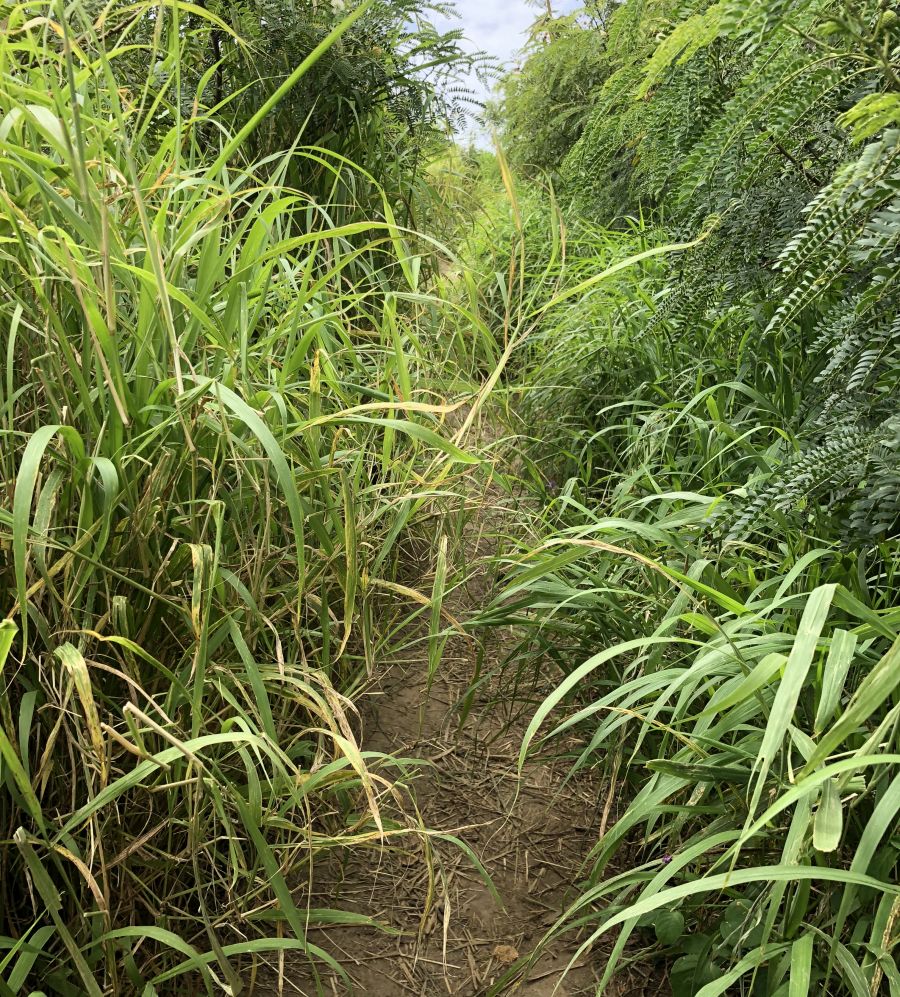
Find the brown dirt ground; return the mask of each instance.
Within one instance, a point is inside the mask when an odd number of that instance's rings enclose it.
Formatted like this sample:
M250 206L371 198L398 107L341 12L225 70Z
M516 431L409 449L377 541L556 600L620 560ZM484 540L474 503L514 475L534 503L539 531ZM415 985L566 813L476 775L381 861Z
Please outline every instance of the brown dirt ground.
M411 782L406 804L398 806L397 819L410 825L410 800L420 816L420 827L461 837L485 867L501 899L499 904L464 852L441 837L412 833L401 848L348 849L342 862L332 857L318 865L310 905L367 913L395 932L346 926L311 931L310 940L334 955L352 979L352 986L319 970L319 987L310 965L289 960L255 989L261 997L283 994L388 997L484 996L517 958L530 954L574 894L583 859L597 839L608 794L590 775L566 781L566 762L528 760L520 777L515 763L523 734L542 692L552 688L552 676L537 674L524 702L520 688L513 695L502 676L502 664L513 639L512 633L492 631L485 641L483 673L495 676L484 684L461 731L458 706L472 680L475 664L475 641L459 635L448 640L438 675L428 690L425 643L417 644L380 668L375 682L358 703L362 720L361 748L429 762ZM577 955L582 937L569 935L548 946L520 977L498 992L526 997L593 997L605 963L603 947ZM470 523L469 560L475 566L466 584L450 594L444 606L460 621L489 602L492 580L484 564L495 546L497 491L489 490ZM639 963L626 969L607 990L611 997L668 992L657 970Z

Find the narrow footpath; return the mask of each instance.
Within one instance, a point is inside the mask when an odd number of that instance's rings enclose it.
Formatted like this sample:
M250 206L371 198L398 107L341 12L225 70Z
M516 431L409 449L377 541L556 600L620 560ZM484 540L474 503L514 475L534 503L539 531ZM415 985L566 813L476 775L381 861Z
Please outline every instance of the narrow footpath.
M520 776L515 767L521 740L535 706L552 685L553 675L537 673L524 689L504 662L515 640L511 632L494 630L484 637L481 673L485 677L461 730L459 707L476 671L479 650L475 639L457 634L448 640L437 676L428 689L426 643L412 639L406 651L384 667L360 701L362 749L428 761L410 781L406 807L412 802L422 828L460 838L472 849L493 882L496 898L464 851L442 837L412 833L399 848L350 849L343 864L328 859L318 871L311 906L338 908L366 914L394 929L394 933L344 926L310 932L310 940L333 954L354 981L350 991L339 978L321 976L324 993L390 997L488 994L513 963L532 952L574 893L582 874L580 864L596 841L606 799L604 789L588 776L566 780L566 762L529 761ZM445 609L462 622L490 603L495 582L492 558L506 516L501 491L492 487L468 498L467 555L469 577L446 598ZM498 992L534 997L593 997L604 963L601 950L579 958L568 975L562 972L577 951L583 936L571 934L547 948L523 976ZM308 967L287 966L281 982L284 994L315 995L316 982ZM606 991L612 996L648 992L646 972L637 967ZM419 579L421 591L426 591L431 579Z

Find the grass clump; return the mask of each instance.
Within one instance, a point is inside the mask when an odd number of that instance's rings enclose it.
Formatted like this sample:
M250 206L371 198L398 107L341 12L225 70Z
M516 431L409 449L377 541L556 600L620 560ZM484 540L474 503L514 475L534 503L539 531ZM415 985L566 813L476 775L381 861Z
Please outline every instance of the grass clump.
M252 162L243 155L258 123L372 4L350 12L234 132L206 109L209 71L191 93L180 82L189 47L226 28L214 15L172 3L112 4L100 11L30 3L6 7L0 49L0 216L3 353L0 395L0 666L0 992L74 994L239 991L249 965L293 949L334 968L333 958L306 941L309 928L353 916L309 907L306 888L316 857L335 847L375 847L406 827L381 816L379 801L391 763L360 751L349 692L389 651L384 639L417 604L394 599L384 626L385 598L401 551L428 512L428 535L454 506L453 477L473 461L443 434L444 401L455 380L453 345L440 354L445 375L421 391L416 370L431 360L433 314L418 292L418 259L385 198L373 216L341 221L354 191L354 164L320 147L299 147ZM286 183L304 165L330 182L326 202ZM139 55L147 74L135 85L132 64ZM431 543L418 544L427 574Z
M880 993L896 986L898 818L898 519L893 482L897 472L897 137L894 120L873 109L894 107L897 95L897 21L879 4L735 4L622 4L596 24L582 18L575 30L593 33L610 64L582 133L555 165L554 197L542 216L557 234L537 237L533 221L515 225L498 257L511 270L509 314L518 315L521 301L542 318L512 391L530 447L521 473L542 503L530 533L504 559L505 588L480 623L517 625L522 638L509 663L521 678L546 657L559 668L557 686L537 709L518 761L581 735L570 766L600 773L608 786L598 801L598 838L572 906L545 938L583 928L588 946L609 938L604 987L638 944L657 952L677 994ZM523 155L531 140L518 101L505 117L506 137ZM584 280L627 256L634 264L597 288ZM678 254L632 259L675 238L695 240ZM531 263L551 245L561 247L552 265ZM482 240L475 258L490 260L495 249ZM580 243L577 234L594 227L594 245ZM525 970L525 959L495 991Z

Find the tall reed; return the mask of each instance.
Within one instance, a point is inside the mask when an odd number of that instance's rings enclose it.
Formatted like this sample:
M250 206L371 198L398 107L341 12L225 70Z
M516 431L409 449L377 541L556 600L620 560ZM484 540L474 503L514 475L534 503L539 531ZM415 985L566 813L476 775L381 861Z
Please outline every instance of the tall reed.
M376 218L335 221L354 194L354 164L310 146L249 163L242 152L256 125L369 6L359 5L233 135L206 110L209 72L195 94L182 90L181 69L199 17L207 32L225 27L198 6L167 2L108 5L92 16L85 5L26 3L6 8L0 47L0 255L2 374L0 386L0 668L0 993L184 993L187 986L240 991L249 963L293 949L334 967L334 959L306 941L309 927L352 916L309 907L307 886L315 857L334 847L375 848L406 830L378 806L392 762L359 750L348 691L377 670L402 617L423 609L390 589L399 552L427 513L427 539L454 505L453 476L473 463L441 430L457 354L434 339L434 313L419 286L413 235L398 228L387 200ZM284 184L304 163L332 177L332 206ZM426 391L418 388L417 370L430 363ZM439 544L427 541L422 572Z

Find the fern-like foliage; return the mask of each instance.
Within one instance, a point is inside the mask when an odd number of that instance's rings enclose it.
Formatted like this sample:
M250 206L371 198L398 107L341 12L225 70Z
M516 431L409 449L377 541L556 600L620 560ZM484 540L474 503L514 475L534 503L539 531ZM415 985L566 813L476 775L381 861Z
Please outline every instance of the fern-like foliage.
M695 248L632 265L629 285L606 289L602 308L591 293L558 313L534 369L545 385L529 395L546 413L535 434L565 472L567 486L545 508L561 522L559 537L602 536L650 556L685 584L674 598L618 552L576 572L551 554L532 603L544 629L551 591L557 620L544 642L584 633L583 671L564 666L581 699L566 731L585 727L584 764L601 764L612 746L628 755L639 795L604 838L578 916L595 906L601 931L633 915L637 924L661 925L636 904L609 918L625 881L607 865L633 828L628 815L642 814L646 865L629 873L652 881L640 898L658 897L659 884L684 883L682 898L698 888L698 840L714 841L710 870L726 871L730 905L718 927L708 895L692 909L687 899L674 917L686 930L669 971L673 992L684 995L741 992L777 997L795 989L796 953L815 963L800 988L827 994L885 994L900 978L889 941L897 904L874 894L841 901L830 882L786 887L761 868L744 888L731 875L744 863L799 863L803 847L817 869L864 869L888 883L897 880L897 850L888 842L852 853L896 824L896 803L885 804L897 774L866 775L855 790L840 776L829 805L818 782L802 807L795 788L827 764L821 746L833 717L850 736L832 760L893 748L897 700L888 696L866 722L860 713L878 658L851 664L854 643L887 649L885 621L896 617L900 540L900 17L895 0L624 1L607 21L612 73L596 94L594 112L561 169L569 209L630 233L647 224ZM784 753L770 788L746 794L761 757L767 770L781 740ZM792 808L774 820L752 816L789 788ZM629 657L620 670L596 650L615 639ZM732 863L719 851L730 820L742 852ZM672 717L689 717L696 744L684 750ZM863 626L843 602L848 593L871 609ZM679 668L680 646L700 641L705 651ZM808 735L789 716L796 703L810 709ZM536 576L531 564L508 592L518 598ZM829 699L819 693L839 672L843 691ZM834 611L841 624L816 643L823 622ZM782 734L772 735L773 718L788 702ZM861 816L866 794L885 820ZM715 676L717 659L735 669L724 682ZM689 684L704 692L692 702Z
M692 254L674 262L642 319L624 318L621 334L639 343L647 336L687 336L705 328L734 344L735 376L785 408L785 430L797 443L788 456L775 449L771 466L747 482L751 498L736 501L731 533L752 532L768 514L789 515L813 494L828 493L819 506L854 522L853 536L874 536L895 520L886 504L892 451L881 438L900 408L897 391L900 252L900 17L880 0L800 0L734 0L686 5L664 1L626 4L614 14L609 32L624 55L596 97L594 113L563 167L568 193L577 208L605 221L651 209L682 237L693 237L710 218L717 218L713 235ZM861 509L868 509L879 528L868 533L861 528Z

